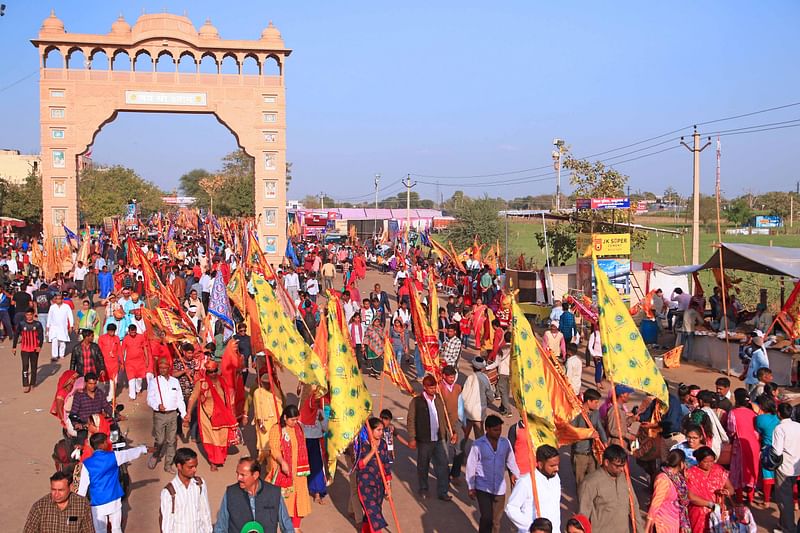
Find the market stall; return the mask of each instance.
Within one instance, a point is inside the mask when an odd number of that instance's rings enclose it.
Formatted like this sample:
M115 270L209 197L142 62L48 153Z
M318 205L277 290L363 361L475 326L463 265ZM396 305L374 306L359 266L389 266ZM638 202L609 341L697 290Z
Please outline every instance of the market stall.
M740 342L738 338L731 338L727 347L725 339L719 338L717 332L703 332L696 334L693 342L690 360L704 364L723 373L727 372L728 348L730 352L731 372L734 376L742 374L743 368L739 355ZM792 382L792 373L793 363L798 360L798 354L785 353L779 350L768 349L767 354L775 383L782 386L789 386Z
M767 275L785 276L795 281L795 290L780 313L788 320L797 319L796 306L791 303L798 293L797 289L800 277L800 248L774 247L735 243L721 243L719 251L715 252L705 264L680 267L661 267L662 272L674 275L691 274L704 269L720 269L720 261L726 270L738 270ZM687 359L700 362L721 371L727 371L729 358L731 373L738 376L742 371L742 365L738 356L740 342L745 331L754 328L741 326L738 331L729 331L727 343L725 339L725 333L702 330L695 334L692 351ZM780 349L767 349L767 354L775 382L780 385L791 385L793 369L800 360L800 354L793 342L795 335L790 334L788 339L784 330L775 330L773 335L768 336L768 346L771 342ZM781 326L786 327L782 321Z

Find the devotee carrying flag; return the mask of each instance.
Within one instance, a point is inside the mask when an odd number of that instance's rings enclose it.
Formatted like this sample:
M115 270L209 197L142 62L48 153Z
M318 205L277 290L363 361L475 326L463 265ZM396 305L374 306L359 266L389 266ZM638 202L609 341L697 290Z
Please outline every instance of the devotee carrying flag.
M392 347L391 340L387 334L385 339L384 356L384 365L383 372L398 389L409 394L414 395L415 393L407 378L398 363Z
M596 256L593 260L597 287L599 324L605 370L614 383L628 386L658 398L664 405L668 404L668 389L663 377L649 353L637 328L618 292L610 282L606 274L598 265Z
M330 385L330 415L326 440L328 463L328 471L332 480L336 470L337 456L342 453L358 434L371 412L372 408L370 393L364 383L352 346L340 325L343 312L338 300L331 298L328 303L328 362Z
M256 292L255 299L258 311L260 327L265 346L274 356L279 363L298 377L301 382L318 387L321 394L326 394L328 388L323 364L317 355L305 342L295 325L293 318L286 315L280 305L273 289L260 275L252 273L252 281Z
M408 289L411 303L410 308L412 317L413 329L418 347L420 351L421 361L426 373L434 376L437 380L437 382L441 380L441 366L439 360L439 348L438 339L427 318L422 307L416 287L410 277L407 277L405 282Z
M527 415L527 425L529 433L535 447L547 444L558 448L555 432L555 423L551 401L548 396L547 383L544 369L545 355L535 338L530 324L515 300L512 303L512 346L510 368L510 377L511 391L521 416Z
M209 299L209 304L208 311L224 322L231 331L234 327L232 316L233 316L223 276L222 270L218 269L213 283Z

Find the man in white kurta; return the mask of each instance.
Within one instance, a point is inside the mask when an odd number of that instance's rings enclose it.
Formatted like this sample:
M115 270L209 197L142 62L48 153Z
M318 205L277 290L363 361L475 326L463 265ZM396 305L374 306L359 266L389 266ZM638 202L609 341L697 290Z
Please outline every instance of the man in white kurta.
M72 310L67 304L63 303L63 298L61 294L56 294L53 298L48 312L47 325L47 337L51 344L51 361L65 357L66 344L70 341L69 331L73 328L74 320Z
M560 459L558 452L553 446L543 445L536 449L536 468L534 469L537 495L541 516L550 520L553 526L553 531L561 531L560 523L561 513L560 507L561 493L561 482L558 474ZM527 533L531 525L536 518L536 508L530 474L526 474L518 479L506 504L505 511L508 517L517 529L518 533Z
M176 453L174 462L177 469L177 474L160 493L160 509L161 533L212 533L212 522L206 483L196 474L198 462L197 454L189 448L179 448Z

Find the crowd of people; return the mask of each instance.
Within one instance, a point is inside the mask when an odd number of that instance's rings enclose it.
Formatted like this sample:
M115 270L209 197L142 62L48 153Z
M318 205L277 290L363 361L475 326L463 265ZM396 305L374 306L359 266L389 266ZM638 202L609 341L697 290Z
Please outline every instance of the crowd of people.
M795 532L793 489L800 470L800 422L771 379L770 364L757 334L750 336L743 350L748 363L744 387L732 390L729 378L718 378L715 391L681 383L665 405L649 396L630 408L632 389L623 385L606 387L601 334L565 300L556 302L541 344L561 369L584 410L571 424L594 430L593 436L559 450L547 444L532 450L525 424L517 421L511 394L511 316L503 269L473 254L460 263L424 253L421 246L395 251L383 261L369 245L330 245L300 240L294 243L296 259L278 267L270 282L293 302L296 327L310 346L325 312L321 297L338 297L362 375L380 379L390 358L421 388L408 405L403 429L388 408L368 419L345 453L350 491L347 514L365 533L391 528L382 506L392 492L392 472L401 444L416 456L417 496L428 499L432 464L438 501L450 502L452 488L464 482L479 516L478 532L499 532L504 515L519 532L613 532L704 533L719 523L753 532L756 527L749 506L778 502L781 530ZM36 387L39 353L49 341L51 362L71 358L58 380L51 410L60 427L49 494L33 504L25 532L122 532L122 502L131 488L125 481L125 465L145 454L150 470L159 465L174 478L161 491L159 524L163 532L299 531L303 518L328 500L325 446L331 408L312 386L299 384L295 400L284 392L269 351L260 346L241 310L234 311L231 325L212 310L212 290L219 275L227 285L236 269L248 270L248 261L228 239L206 240L196 231L178 229L171 246L147 235L118 245L103 236L95 239L92 256L48 277L31 262L32 241L12 238L0 267L0 326L21 356L23 391ZM194 328L196 342L175 342L148 318L153 302L144 265L131 260L134 242ZM196 474L200 460L206 460L212 473L226 463L229 445L243 445L244 426L253 426L255 454L238 458L235 483L227 487L214 515L205 481ZM120 436L118 398L125 387L132 402L143 394L152 413L153 446L133 446ZM420 329L412 309L417 293L436 342L442 370L438 376L426 371ZM577 492L577 513L562 522L561 456L569 455ZM629 476L635 463L646 473L652 494L647 513L642 513ZM393 276L362 292L370 262ZM581 378L585 368L594 365L595 387L586 387ZM189 447L177 447L195 440L201 455Z

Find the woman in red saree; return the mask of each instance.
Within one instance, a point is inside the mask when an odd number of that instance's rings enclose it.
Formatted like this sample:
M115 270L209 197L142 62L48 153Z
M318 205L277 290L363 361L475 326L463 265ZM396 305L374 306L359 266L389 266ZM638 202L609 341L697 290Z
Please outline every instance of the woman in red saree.
M355 277L357 280L361 280L365 278L366 272L366 261L362 251L358 251L355 255L353 259L353 264Z
M225 463L228 452L228 446L235 443L237 422L233 412L234 399L231 393L231 389L219 375L219 366L214 360L208 360L205 364L205 373L197 382L190 398L187 413L191 413L197 405L197 414L199 439L210 463L212 472L216 470ZM183 422L183 429L187 433L191 416L187 414Z
M734 390L735 406L727 415L727 430L732 442L732 452L730 470L730 480L735 490L737 503L741 503L745 497L751 501L759 470L760 454L759 438L755 426L756 413L752 410L748 393L744 388Z
M233 339L231 339L226 346L221 359L221 373L225 383L233 387L228 391L233 399L234 414L238 421L243 417L245 410L245 386L242 372L244 365L243 359L238 349L238 342Z
M270 429L268 440L268 452L269 461L266 480L280 488L289 514L296 529L300 527L301 519L311 513L311 498L308 490L307 479L310 473L309 461L304 433L299 422L300 414L296 405L290 404L285 407L278 423Z
M694 451L694 457L699 463L686 471L687 487L692 498L689 508L689 517L692 533L709 533L708 518L711 511L710 505L720 501L733 492L733 487L728 478L728 471L716 463L716 457L711 448L704 446ZM706 503L700 506L696 503ZM697 502L698 498L703 502Z
M55 395L49 412L58 419L66 433L74 437L76 434L68 417L71 406L72 398L77 391L83 389L83 378L79 376L77 372L73 370L67 370L62 373L57 384Z

